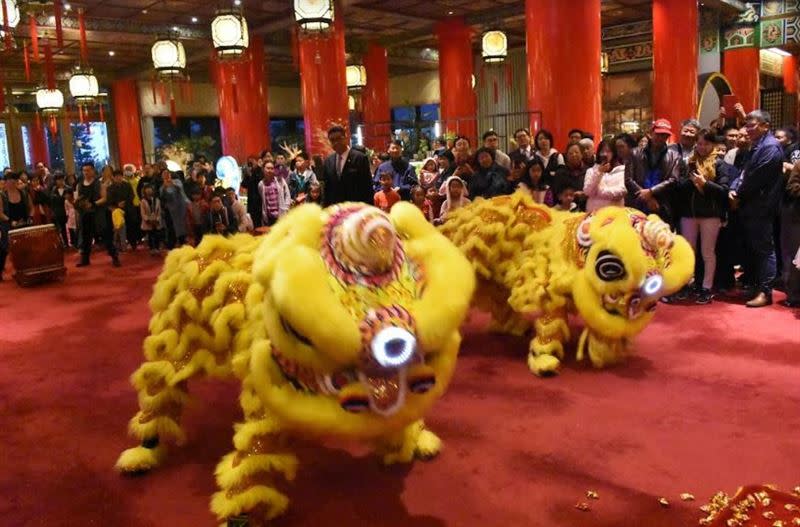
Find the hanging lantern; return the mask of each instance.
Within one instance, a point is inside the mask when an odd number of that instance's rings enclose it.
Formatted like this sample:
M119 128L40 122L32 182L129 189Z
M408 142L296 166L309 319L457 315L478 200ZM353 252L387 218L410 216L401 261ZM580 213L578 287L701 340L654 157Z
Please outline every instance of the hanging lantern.
M91 70L86 70L76 69L69 80L69 87L70 93L77 105L92 105L96 100L99 93L99 87L97 79Z
M182 43L176 38L164 37L157 40L153 45L151 49L151 54L155 70L163 77L182 77L186 66L186 54Z
M346 67L346 83L349 91L360 91L365 87L367 79L366 76L366 68L362 65L351 65Z
M249 44L249 39L248 28L246 20L240 11L235 9L218 10L216 16L212 22L211 28L213 44L219 58L224 59L238 58L245 52Z
M57 88L53 89L41 88L36 91L35 97L37 106L43 115L50 116L57 114L64 107L64 94Z
M604 52L601 52L600 57L600 68L601 74L605 74L608 73L609 69L609 57L608 53Z
M333 24L334 14L334 5L333 0L294 0L294 6L295 18L300 28L306 31L317 32L327 30Z
M0 25L4 30L6 26L10 29L16 28L20 21L20 10L15 0L0 0L4 4L0 13ZM6 22L5 16L7 13L8 19Z
M482 37L482 58L487 63L498 63L502 62L506 59L508 50L508 43L506 34L502 31L498 30L492 30L484 33Z

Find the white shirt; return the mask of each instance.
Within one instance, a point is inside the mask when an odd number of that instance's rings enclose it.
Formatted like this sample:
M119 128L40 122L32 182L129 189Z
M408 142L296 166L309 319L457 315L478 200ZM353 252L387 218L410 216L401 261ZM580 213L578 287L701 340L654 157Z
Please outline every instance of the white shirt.
M342 154L336 153L336 163L337 163L336 167L337 175L341 176L343 169L349 154L350 148L349 148Z

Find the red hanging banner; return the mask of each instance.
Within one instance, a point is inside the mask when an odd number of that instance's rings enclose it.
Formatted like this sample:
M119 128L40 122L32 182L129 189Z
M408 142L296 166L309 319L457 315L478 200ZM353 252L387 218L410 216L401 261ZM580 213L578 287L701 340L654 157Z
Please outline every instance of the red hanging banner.
M177 123L177 119L176 104L174 97L174 95L170 94L170 112L171 122L174 127Z
M81 61L84 65L88 63L88 53L86 31L84 13L82 7L79 11L79 27L80 47L80 51Z
M62 5L60 0L54 0L54 12L56 33L56 37L57 45L59 49L63 48L63 40L62 17Z
M293 69L296 71L299 71L299 54L298 31L297 24L292 24L292 28L290 33L291 37L291 49Z
M30 60L28 48L26 40L23 44L23 56L25 72L26 81L29 82L31 81Z
M162 106L167 104L166 91L166 87L164 83L160 82L158 86L159 88L159 93Z
M105 122L104 109L102 102L98 102L98 108L99 118L101 122Z
M39 48L38 33L38 29L36 20L33 15L29 15L29 25L30 31L31 45L33 56L34 61L39 62L40 60Z
M86 123L85 122L85 117L82 105L78 105L79 118L79 122L82 124Z
M47 86L49 90L54 90L56 87L55 71L53 61L52 49L49 38L45 40L45 66L46 78Z

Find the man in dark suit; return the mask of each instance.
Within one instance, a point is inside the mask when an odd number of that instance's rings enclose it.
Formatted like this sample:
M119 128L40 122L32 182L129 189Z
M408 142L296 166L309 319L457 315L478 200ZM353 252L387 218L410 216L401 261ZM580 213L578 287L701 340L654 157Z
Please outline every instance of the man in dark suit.
M366 155L356 150L350 148L344 128L338 126L334 126L328 130L328 137L334 152L325 159L323 177L325 183L324 194L324 205L326 206L349 201L373 204L374 193L372 186L372 178L369 161Z

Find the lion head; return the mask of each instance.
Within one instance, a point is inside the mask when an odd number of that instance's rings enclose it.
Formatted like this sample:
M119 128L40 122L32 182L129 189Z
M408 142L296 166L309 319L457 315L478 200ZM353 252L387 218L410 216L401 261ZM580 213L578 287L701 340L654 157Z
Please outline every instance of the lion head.
M397 203L389 215L365 204L347 203L323 209L311 204L296 208L276 225L257 249L253 266L255 282L261 286L264 345L255 347L249 362L255 390L269 409L290 425L320 432L360 436L375 436L420 418L445 389L453 373L460 340L458 329L466 314L474 287L473 271L465 257L427 222L420 211L410 203Z
M589 328L596 334L611 339L630 337L640 332L651 320L660 297L676 292L688 282L694 272L694 252L685 239L672 233L668 225L655 215L647 216L637 210L609 207L587 215L578 224L573 241L579 271L572 285L572 296L576 307Z

